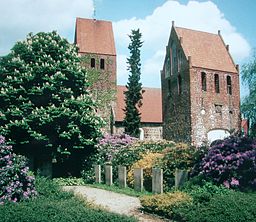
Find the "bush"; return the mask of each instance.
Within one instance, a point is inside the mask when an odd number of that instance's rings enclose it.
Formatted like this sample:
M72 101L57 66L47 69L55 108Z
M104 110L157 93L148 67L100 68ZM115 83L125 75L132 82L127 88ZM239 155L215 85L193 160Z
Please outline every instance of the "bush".
M58 185L63 186L73 186L84 185L86 184L84 180L83 179L83 178L70 177L68 178L55 178L52 180L58 184Z
M163 150L163 158L159 160L157 164L156 164L158 167L163 169L163 174L164 180L165 190L169 190L174 184L174 174L176 169L185 170L190 171L193 167L197 160L200 150L195 147L182 143L178 143L174 145L176 146L171 147L167 147L167 148Z
M100 209L87 202L83 199L76 198L72 193L67 192L63 192L58 184L48 179L41 177L36 177L36 187L39 193L38 197L26 202L21 202L18 204L14 204L10 203L0 207L0 221L9 222L31 221L44 222L63 222L70 221L79 222L107 221L120 222L118 221L132 222L137 221L133 218L130 218L125 216L121 216L116 214L107 212Z
M192 196L193 200L193 203L196 204L210 201L211 198L215 195L226 195L230 194L231 191L225 187L221 185L221 186L214 185L213 183L203 180L201 183L201 186L197 185L191 185L188 181L182 190L188 193Z
M114 181L117 177L118 165L126 166L129 170L134 163L141 159L143 154L147 152L151 152L155 153L160 152L167 147L172 147L175 143L171 141L162 140L158 141L139 141L135 138L124 135L116 135L112 136L106 136L101 140L100 140L98 145L97 152L85 165L85 170L82 171L82 175L87 183L93 183L95 180L94 174L94 170L92 166L94 164L98 164L103 165L106 163L113 165L113 175ZM104 178L104 171L102 171L102 175Z
M158 214L159 215L164 216L168 218L171 218L173 213L173 209L184 204L190 204L192 203L192 199L189 195L184 192L176 191L178 192L170 193L160 194L149 196L144 196L140 198L141 204L144 210L149 212Z
M200 167L201 174L208 178L213 180L217 184L222 184L229 188L244 188L248 187L254 189L256 188L256 140L244 137L236 137L232 136L212 146L209 150L207 154L202 160Z
M231 192L227 195L215 195L211 198L209 202L203 202L205 203L190 205L192 204L183 205L173 209L173 219L178 221L195 222L228 222L226 221L235 222L245 222L252 221L250 222L256 221L256 194L252 193L248 194L239 192Z
M152 168L154 167L156 160L162 157L162 154L158 153L154 153L148 152L149 153L142 154L142 158L133 164L129 170L127 174L127 181L128 185L133 186L134 180L134 169L137 168L143 168L143 179L144 179L143 183L144 187L147 191L151 191L152 189Z
M7 202L17 202L28 199L35 196L37 193L35 190L34 181L34 177L29 174L29 169L26 165L26 161L25 157L18 155L14 154L11 146L7 146L5 143L5 138L2 136L0 136L0 169L1 167L0 174L0 204L3 204Z

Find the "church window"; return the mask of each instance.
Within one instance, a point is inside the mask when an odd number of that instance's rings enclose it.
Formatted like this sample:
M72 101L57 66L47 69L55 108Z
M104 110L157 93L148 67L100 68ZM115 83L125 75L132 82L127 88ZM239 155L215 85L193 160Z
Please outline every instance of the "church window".
M203 72L201 74L201 81L202 91L207 91L207 87L206 74L207 73Z
M216 93L220 93L219 80L219 75L217 74L215 74L214 77L215 91Z
M105 69L105 60L104 59L100 59L100 69Z
M230 95L232 95L232 86L231 77L229 76L227 76L227 93Z
M182 80L180 75L178 75L178 80L177 78L178 86L178 94L180 95L182 90L181 83L182 85Z
M95 68L95 58L91 58L91 68Z

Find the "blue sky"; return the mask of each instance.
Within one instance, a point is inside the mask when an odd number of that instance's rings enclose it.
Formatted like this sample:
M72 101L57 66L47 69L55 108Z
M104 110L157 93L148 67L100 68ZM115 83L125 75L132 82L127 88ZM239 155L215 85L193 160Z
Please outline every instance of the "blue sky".
M29 32L49 31L56 30L64 37L73 42L74 36L75 18L79 17L92 18L94 5L96 9L96 19L109 20L113 22L114 33L116 42L118 71L118 84L124 84L127 82L128 74L126 70L126 58L129 54L127 47L129 43L128 35L131 29L140 28L143 36L144 45L141 51L142 55L142 82L144 86L156 87L160 87L160 70L162 67L164 54L171 27L171 21L175 19L175 25L215 33L220 29L225 42L230 45L230 50L235 62L241 66L250 58L253 48L256 47L256 29L255 25L256 17L256 4L255 0L216 0L209 1L199 0L194 1L180 0L93 0L80 0L7 0L9 1L0 0L0 55L6 54L16 41L24 39ZM241 95L245 94L244 88Z

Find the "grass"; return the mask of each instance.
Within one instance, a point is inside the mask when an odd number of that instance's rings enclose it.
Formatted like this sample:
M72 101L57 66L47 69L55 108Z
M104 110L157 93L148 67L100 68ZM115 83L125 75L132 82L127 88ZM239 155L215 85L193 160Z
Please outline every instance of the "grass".
M131 196L138 197L148 195L152 195L152 193L146 191L138 192L133 189L128 187L124 188L119 188L118 186L114 185L110 186L105 184L86 184L86 186L90 187L97 188L110 191L117 193L123 194Z

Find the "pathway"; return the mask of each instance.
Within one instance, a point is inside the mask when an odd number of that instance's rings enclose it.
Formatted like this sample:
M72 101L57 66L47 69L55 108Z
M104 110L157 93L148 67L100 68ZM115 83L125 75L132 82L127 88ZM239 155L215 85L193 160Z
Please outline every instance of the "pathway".
M105 209L115 213L128 215L129 216L134 216L140 220L138 221L149 222L160 222L167 221L169 220L164 220L152 215L145 214L139 210L141 206L139 199L137 197L133 197L122 194L116 193L109 191L104 190L95 188L83 186L65 186L64 189L66 191L74 191L75 194L81 195L86 197L88 201L92 202L105 208Z

